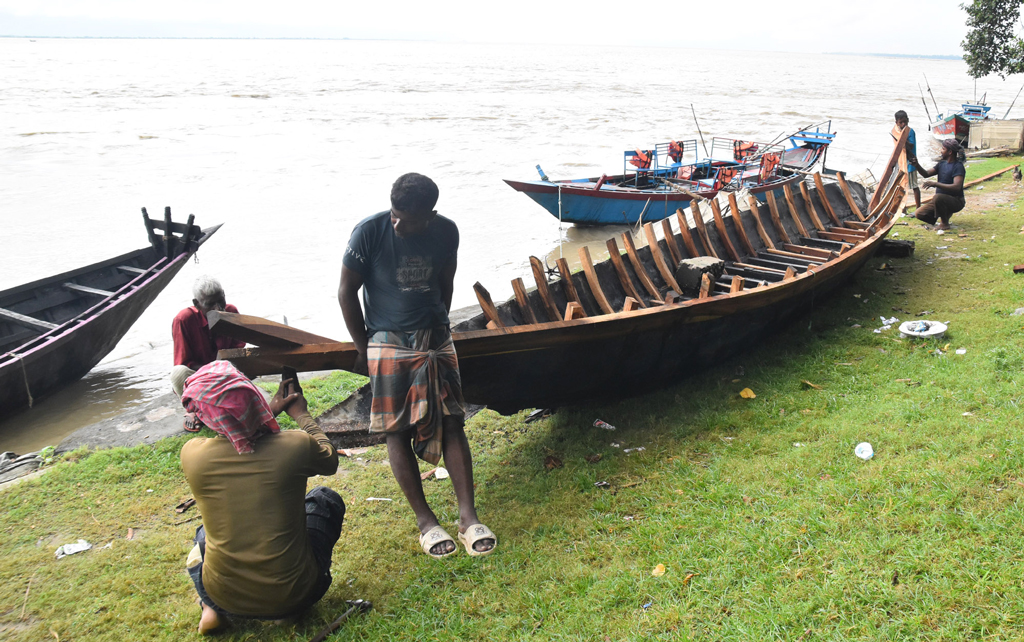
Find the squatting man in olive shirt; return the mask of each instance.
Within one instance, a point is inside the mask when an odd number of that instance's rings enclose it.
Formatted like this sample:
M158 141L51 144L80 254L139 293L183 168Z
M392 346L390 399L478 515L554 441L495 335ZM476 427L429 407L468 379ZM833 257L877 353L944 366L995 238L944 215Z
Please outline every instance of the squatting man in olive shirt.
M314 475L332 475L338 470L338 453L307 411L307 404L294 380L284 381L269 405L261 392L227 361L213 361L187 379L181 403L218 436L192 439L181 449L181 466L202 516L186 566L199 595L202 612L199 624L200 633L209 633L220 627L226 616L265 619L278 619L298 614L321 599L331 585L331 553L340 535L345 507L339 494L323 486L306 493L307 479ZM274 417L285 410L302 429L281 431Z

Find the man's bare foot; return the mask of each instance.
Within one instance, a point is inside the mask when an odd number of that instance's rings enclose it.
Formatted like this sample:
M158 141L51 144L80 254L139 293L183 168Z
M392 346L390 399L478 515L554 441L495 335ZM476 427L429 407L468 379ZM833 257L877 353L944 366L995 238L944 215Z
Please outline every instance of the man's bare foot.
M195 413L185 413L183 424L183 430L190 433L199 433L204 426Z
M217 612L204 603L201 603L202 613L198 628L198 632L203 635L209 635L221 627L222 623Z

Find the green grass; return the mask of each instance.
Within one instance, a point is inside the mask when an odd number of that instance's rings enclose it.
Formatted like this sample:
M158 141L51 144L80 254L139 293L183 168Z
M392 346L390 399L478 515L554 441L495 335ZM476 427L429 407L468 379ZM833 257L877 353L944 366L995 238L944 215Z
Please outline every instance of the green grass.
M1024 398L1024 317L1008 314L1024 304L1024 276L1013 276L1010 265L1022 262L1020 212L1024 201L1007 176L986 184L985 199L1003 189L1002 203L953 216L954 231L939 237L912 221L893 230L918 244L915 258L875 258L846 286L759 349L655 394L620 402L561 409L553 418L529 425L485 410L470 422L480 514L501 540L495 555L434 561L419 552L414 521L378 446L359 459L343 459L337 476L314 480L339 490L350 508L333 563L334 584L325 599L302 620L287 624L239 623L223 640L307 640L345 608L344 599L370 598L376 609L345 624L330 640L636 640L1015 640L1024 638L1023 535L1024 443L1019 419ZM41 477L0 494L0 637L11 640L194 639L198 608L183 565L196 522L182 524L171 508L189 494L177 462L184 436L147 447L74 455ZM926 309L927 318L951 322L948 337L937 343L899 339L895 329L874 335L880 314L907 319ZM448 481L426 481L427 496L446 527L458 516ZM55 546L84 537L97 547L57 562ZM858 441L871 441L877 455L865 463L852 454ZM595 417L617 426L615 433L591 427ZM565 466L546 470L547 456L558 457ZM756 400L737 396L744 386L756 392ZM395 498L391 503L364 501L369 496ZM358 382L340 380L323 386L327 389ZM650 574L659 563L667 568L663 577Z

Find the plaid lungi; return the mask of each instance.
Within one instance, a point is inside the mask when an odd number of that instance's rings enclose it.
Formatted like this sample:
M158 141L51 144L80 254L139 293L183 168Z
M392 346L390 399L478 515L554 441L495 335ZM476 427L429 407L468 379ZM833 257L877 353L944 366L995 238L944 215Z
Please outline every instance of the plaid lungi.
M368 342L367 362L373 396L371 407L370 432L397 432L414 427L414 450L419 458L436 465L442 456L442 417L447 416L464 417L465 412L457 356L448 326L410 332L380 331L373 333Z

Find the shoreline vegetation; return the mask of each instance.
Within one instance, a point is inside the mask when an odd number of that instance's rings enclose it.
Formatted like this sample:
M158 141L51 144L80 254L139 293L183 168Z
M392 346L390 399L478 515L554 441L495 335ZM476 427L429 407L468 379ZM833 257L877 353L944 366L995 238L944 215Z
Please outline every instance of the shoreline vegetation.
M341 460L337 476L309 480L338 490L349 507L334 557L332 588L305 617L281 624L236 621L220 640L308 640L347 608L344 600L370 599L375 609L346 621L330 640L483 639L631 640L636 639L1020 639L1024 634L1020 565L1024 454L1018 419L1024 399L1024 314L1024 277L1011 271L1022 259L1024 194L1008 173L967 191L967 208L953 217L954 229L941 236L909 217L898 222L890 237L917 242L912 258L875 257L845 286L762 346L669 388L616 403L584 403L527 425L525 411L507 418L485 410L468 422L481 516L502 540L497 553L481 560L461 554L439 562L419 552L414 521L390 472L383 445ZM199 609L183 564L199 519L194 507L179 515L173 508L190 496L178 463L184 435L148 446L66 454L41 475L0 493L0 637L6 640L195 640ZM315 415L329 407L363 379L339 373L303 383ZM880 316L949 321L948 336L935 342L900 338L896 326L878 333ZM424 485L443 526L459 516L450 482L431 477ZM968 181L1022 161L1015 156L969 164ZM54 550L83 538L94 548L57 561ZM862 440L874 445L875 458L864 462L853 454ZM597 417L616 427L614 431L593 427Z

